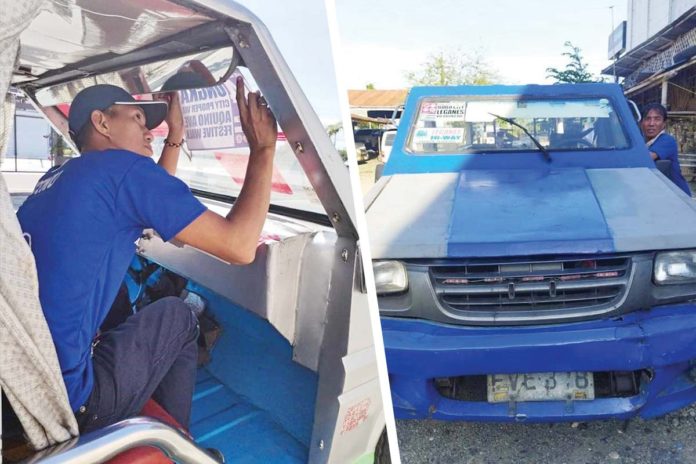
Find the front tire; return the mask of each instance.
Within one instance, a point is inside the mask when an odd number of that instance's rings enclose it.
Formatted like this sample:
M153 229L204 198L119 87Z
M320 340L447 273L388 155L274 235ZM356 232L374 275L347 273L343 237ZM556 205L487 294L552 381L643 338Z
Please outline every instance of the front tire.
M374 463L377 464L391 464L390 452L386 428L385 428L380 436L376 446L374 456L375 456Z

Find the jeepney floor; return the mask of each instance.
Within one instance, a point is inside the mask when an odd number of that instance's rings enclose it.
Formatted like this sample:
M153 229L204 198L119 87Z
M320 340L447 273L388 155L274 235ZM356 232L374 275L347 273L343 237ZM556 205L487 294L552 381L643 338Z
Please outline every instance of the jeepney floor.
M228 463L255 463L259 462L288 463L303 463L307 461L308 452L306 447L293 437L266 412L253 405L212 376L206 369L202 368L198 372L193 402L191 422L191 432L200 446L216 448L223 452Z

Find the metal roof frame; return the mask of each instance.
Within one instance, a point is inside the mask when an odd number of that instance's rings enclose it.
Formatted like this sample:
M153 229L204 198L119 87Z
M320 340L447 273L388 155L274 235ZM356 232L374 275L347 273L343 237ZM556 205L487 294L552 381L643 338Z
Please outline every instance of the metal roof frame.
M150 61L178 57L194 52L232 44L241 57L243 63L251 72L274 113L279 124L322 204L338 236L357 238L355 213L349 176L341 158L332 144L321 122L311 106L264 24L246 8L230 0L172 0L172 2L208 16L212 21L173 35L128 53L119 55L110 52L75 63L58 70L49 71L33 80L16 83L36 103L36 92L40 89ZM63 132L54 115L47 114L56 127Z

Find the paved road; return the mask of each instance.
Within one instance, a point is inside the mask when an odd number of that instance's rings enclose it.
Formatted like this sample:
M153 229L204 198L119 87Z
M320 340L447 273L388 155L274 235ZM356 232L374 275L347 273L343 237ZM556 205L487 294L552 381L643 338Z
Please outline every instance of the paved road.
M368 191L374 183L374 177L375 169L378 163L377 159L375 158L363 163L358 165L359 172L360 174L361 188L363 195Z
M463 463L472 464L495 463L565 463L569 464L606 463L696 463L696 408L690 407L659 419L648 420L636 419L627 422L609 421L584 423L538 424L503 424L455 423L432 421L397 421L397 428L402 462L406 464L415 463Z

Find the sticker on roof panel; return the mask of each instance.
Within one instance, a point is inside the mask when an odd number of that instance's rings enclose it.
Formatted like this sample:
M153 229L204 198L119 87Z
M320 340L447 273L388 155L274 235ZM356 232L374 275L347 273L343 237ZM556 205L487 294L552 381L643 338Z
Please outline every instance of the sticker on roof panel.
M420 116L420 120L463 120L465 114L466 106L466 102L426 102L421 105Z
M462 143L464 136L464 128L418 128L414 134L413 143L421 144L424 143Z

